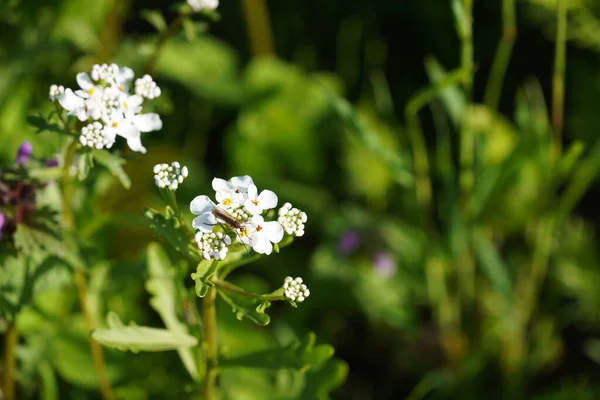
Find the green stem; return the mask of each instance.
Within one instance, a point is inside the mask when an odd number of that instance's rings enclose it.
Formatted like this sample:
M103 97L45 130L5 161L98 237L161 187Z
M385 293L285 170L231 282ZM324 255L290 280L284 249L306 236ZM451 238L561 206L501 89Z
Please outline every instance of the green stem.
M554 129L554 136L556 155L560 155L562 144L562 132L564 124L564 107L565 85L566 57L567 23L567 9L566 0L558 0L557 15L557 30L555 48L555 58L553 78L552 103L552 125Z
M16 387L15 383L16 369L16 349L18 342L18 333L14 320L8 327L8 329L5 334L5 344L4 365L3 382L2 389L6 400L12 400L16 399Z
M273 36L268 11L265 0L242 0L246 24L251 50L253 56L267 55L271 55L275 53Z
M413 116L407 119L407 128L412 149L415 175L415 186L417 201L423 213L425 226L428 227L430 212L432 191L429 173L429 161L424 136L417 116Z
M179 14L169 25L167 29L162 33L156 46L147 64L146 63L145 74L151 75L154 71L158 57L163 48L166 43L179 29L183 23L183 22L187 14Z
M502 12L503 14L503 31L502 38L498 46L492 66L490 77L484 96L484 103L491 108L497 110L501 94L505 76L517 35L516 12L516 0L503 0Z
M203 319L205 347L206 373L203 388L204 400L213 400L214 392L218 371L217 348L217 327L215 301L216 301L217 291L216 287L211 287L203 300Z
M253 293L248 292L236 286L232 285L225 281L217 279L211 279L215 286L221 289L229 291L246 297L257 298L270 301L281 301L286 300L284 296L280 295L273 295L269 294L261 295Z

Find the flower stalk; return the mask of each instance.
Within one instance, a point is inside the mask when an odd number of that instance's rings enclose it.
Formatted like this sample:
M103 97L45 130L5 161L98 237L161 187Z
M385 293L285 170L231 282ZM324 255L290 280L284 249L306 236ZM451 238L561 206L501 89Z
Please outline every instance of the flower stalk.
M217 293L217 288L211 287L203 300L203 315L204 337L205 352L206 374L203 385L203 390L204 400L212 400L214 397L214 391L218 372L217 347L217 332L216 309L215 304Z

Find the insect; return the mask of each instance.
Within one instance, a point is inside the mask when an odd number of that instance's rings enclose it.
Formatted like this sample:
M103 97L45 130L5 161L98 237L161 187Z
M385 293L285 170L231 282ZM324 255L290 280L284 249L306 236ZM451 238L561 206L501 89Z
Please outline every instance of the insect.
M227 225L239 231L243 232L247 231L244 225L228 212L223 209L219 207L214 207L211 212L216 218L220 220Z

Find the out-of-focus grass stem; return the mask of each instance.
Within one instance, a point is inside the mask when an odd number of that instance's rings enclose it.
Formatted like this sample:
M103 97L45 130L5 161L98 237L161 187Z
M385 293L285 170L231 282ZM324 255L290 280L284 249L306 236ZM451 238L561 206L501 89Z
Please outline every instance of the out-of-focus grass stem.
M484 96L484 103L491 108L497 110L500 99L507 68L510 60L517 35L516 12L516 0L503 0L502 7L503 30L502 37L497 49L492 66L488 83Z
M271 55L275 53L273 36L271 24L269 19L269 15L265 0L242 0L248 35L252 56Z
M212 400L214 396L214 392L218 370L217 369L217 332L216 309L215 305L217 293L217 289L214 286L209 289L207 294L203 299L203 313L204 341L205 347L206 373L203 386L203 400Z
M560 156L562 145L562 132L564 125L564 107L565 85L566 57L567 25L567 9L566 0L557 0L557 27L555 49L555 58L552 91L552 125L554 129L554 142L557 156Z

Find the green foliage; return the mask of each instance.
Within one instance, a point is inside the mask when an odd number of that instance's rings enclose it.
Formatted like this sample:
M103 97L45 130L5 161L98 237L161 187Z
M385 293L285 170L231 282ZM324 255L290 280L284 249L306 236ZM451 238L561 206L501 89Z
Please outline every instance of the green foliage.
M125 326L117 315L110 312L107 318L108 329L96 329L91 335L94 340L105 346L117 349L123 351L131 351L135 353L142 351L158 351L173 350L195 346L199 343L196 338L180 331L176 331L168 329L162 329L133 325Z
M131 186L131 180L127 174L123 169L123 165L127 162L122 158L105 150L92 150L92 156L87 156L88 160L84 164L83 172L80 171L80 177L83 175L87 175L87 170L89 170L89 166L92 162L92 158L99 164L103 166L110 171L111 174L116 177L124 188L128 190Z
M219 290L219 294L232 308L232 310L238 320L248 319L258 325L264 326L269 324L271 318L265 312L266 308L270 307L271 303L263 298L250 296L237 293L233 291Z
M315 334L311 332L304 337L301 341L279 348L265 350L230 358L225 358L220 361L221 366L227 368L243 367L252 368L278 369L283 368L288 369L307 369L321 364L327 361L333 356L334 350L330 345L319 345L315 346L316 338Z
M189 330L185 324L178 319L177 314L177 304L183 290L176 282L176 275L167 255L160 245L152 242L148 247L148 266L149 278L146 283L146 290L154 296L150 299L150 304L159 314L165 325L168 330L185 334L189 334ZM190 348L178 348L177 350L182 361L187 370L194 380L198 379L198 364Z
M182 222L179 215L174 212L173 209L167 206L164 214L152 209L144 209L143 214L146 219L149 223L152 230L158 235L164 239L187 260L194 264L198 263L201 257L196 248L193 244L191 235L189 230Z

